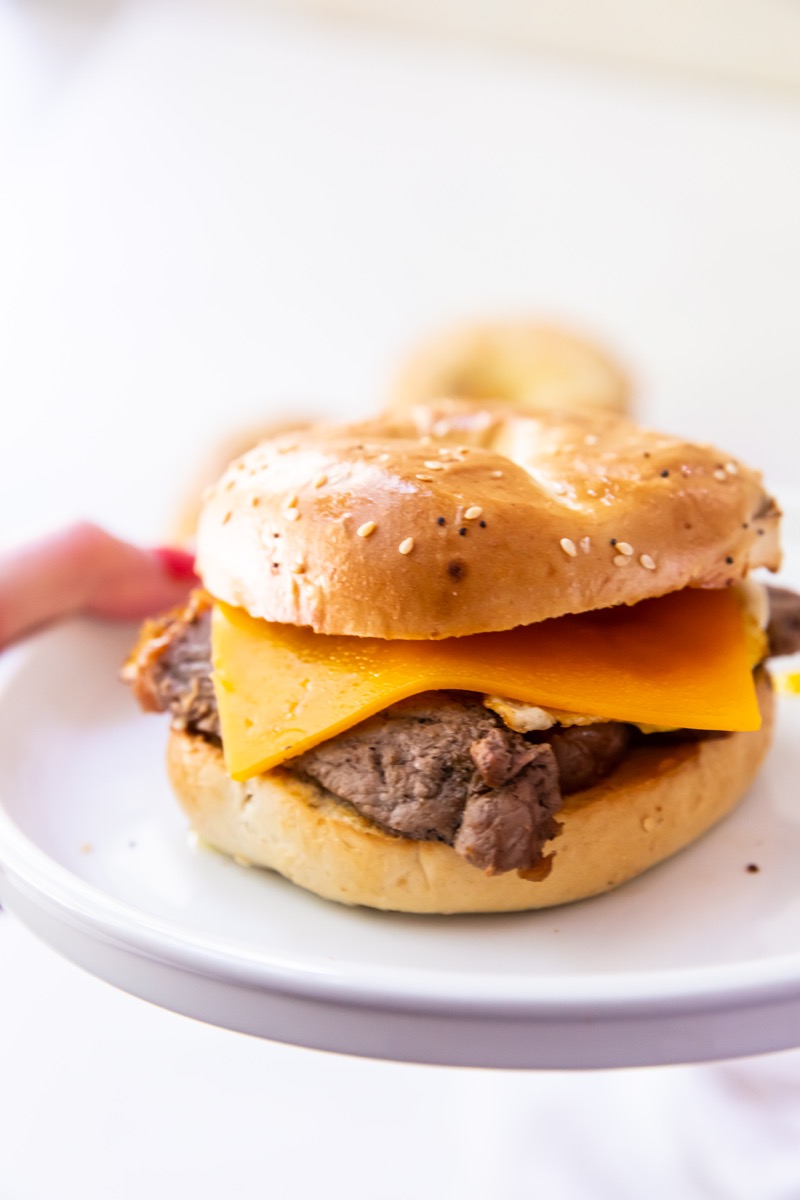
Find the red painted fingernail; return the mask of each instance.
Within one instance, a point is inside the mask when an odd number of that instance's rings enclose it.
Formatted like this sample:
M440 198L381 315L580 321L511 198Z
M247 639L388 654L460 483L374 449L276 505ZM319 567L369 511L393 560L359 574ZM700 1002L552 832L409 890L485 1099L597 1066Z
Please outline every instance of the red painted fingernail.
M155 548L153 552L169 575L175 579L183 581L198 580L195 568L195 560L192 554L181 549L167 546Z

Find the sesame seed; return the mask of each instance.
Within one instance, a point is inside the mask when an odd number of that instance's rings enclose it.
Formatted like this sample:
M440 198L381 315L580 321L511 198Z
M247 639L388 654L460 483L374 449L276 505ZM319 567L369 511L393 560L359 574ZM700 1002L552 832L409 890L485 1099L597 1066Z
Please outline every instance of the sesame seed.
M404 555L410 554L414 548L415 543L413 537L408 537L400 543L398 548L400 553Z
M444 516L439 516L437 519L437 523L439 526L443 526L446 524L446 520Z
M492 470L489 477L496 479L502 478L504 474L502 470Z
M663 478L667 478L670 474L669 470L665 468L660 473L661 477Z
M428 469L437 471L445 469L445 464L436 460L432 460L428 461L425 461L423 465Z
M590 552L591 544L591 540L589 536L584 536L586 537L582 538L579 544L581 549L584 554L588 554Z
M416 474L416 478L421 481L426 482L433 482L433 476L425 474Z
M629 543L621 541L616 542L616 548L619 554L628 557L632 556L634 553L633 547Z
M301 514L297 508L290 508L284 514L287 520L292 521L296 521L300 519Z
M463 517L467 520L473 520L479 518L482 514L482 508L478 505L469 507L465 512Z
M486 528L488 523L484 520L480 520L479 524L481 528Z
M459 530L459 535L463 537L467 535L467 531L468 532L466 527L461 527Z
M720 481L724 481L728 478L725 469L719 468L714 471L714 478Z
M317 475L313 481L313 487L318 489L325 485L328 480L328 476L322 472L321 474Z
M730 475L736 475L738 472L738 468L736 463L731 461L726 464L725 468L726 472Z
M613 562L614 565L620 567L628 566L632 560L630 558L622 554L614 555Z
M366 538L373 534L377 528L376 522L372 521L368 521L360 526L356 531L358 536L362 538Z
M640 563L646 570L656 570L656 564L650 555L646 554L642 554L639 558Z
M577 554L577 550L574 543L571 539L565 537L560 540L560 545L563 551L570 557L575 557Z
M732 556L728 555L725 559L726 564L731 565L734 563L734 559Z
M617 544L617 539L615 538L611 538L610 541L610 545L615 547Z
M285 503L286 503L286 507L290 509L296 507L298 503L298 497L296 493L292 493L287 499Z

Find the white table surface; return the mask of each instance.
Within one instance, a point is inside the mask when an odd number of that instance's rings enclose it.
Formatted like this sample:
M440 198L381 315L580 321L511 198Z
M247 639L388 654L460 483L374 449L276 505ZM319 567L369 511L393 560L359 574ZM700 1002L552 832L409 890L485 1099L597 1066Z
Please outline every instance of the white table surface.
M65 8L0 0L0 542L16 540L75 516L89 516L142 541L159 541L207 446L231 429L287 410L357 413L381 398L395 364L417 336L461 316L538 312L595 332L626 359L640 382L640 411L647 421L716 442L765 468L777 487L797 480L800 373L800 111L788 102L751 92L717 92L663 78L617 77L562 64L401 39L280 16L254 3L75 3ZM125 996L60 961L7 913L0 915L0 1199L20 1200L191 1195L196 1200L241 1193L342 1197L531 1195L541 1187L560 1198L797 1198L800 1175L800 1052L710 1067L568 1075L458 1071L355 1061L261 1042L190 1022Z

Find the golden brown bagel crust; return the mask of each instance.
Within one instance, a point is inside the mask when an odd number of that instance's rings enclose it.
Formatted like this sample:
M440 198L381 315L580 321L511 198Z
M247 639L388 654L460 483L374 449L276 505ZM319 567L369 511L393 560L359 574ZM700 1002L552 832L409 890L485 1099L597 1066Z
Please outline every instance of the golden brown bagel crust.
M389 398L388 408L394 410L445 397L484 401L502 400L514 403L520 409L554 409L570 411L629 411L631 386L623 370L599 346L561 328L528 319L488 321L458 327L430 337L414 352L400 373Z
M514 873L490 877L469 864L447 845L391 836L316 785L279 768L242 784L227 776L221 752L199 736L172 731L167 759L171 783L194 829L203 840L241 861L274 869L301 886L328 899L376 908L421 913L494 912L541 908L572 901L610 890L691 843L735 807L755 776L772 738L774 700L767 676L762 674L758 688L764 724L759 732L731 734L721 738L633 750L614 773L596 787L569 797L560 815L564 830L550 845L554 855L551 873L538 883L524 880Z
M322 633L405 639L437 638L506 629L569 613L634 602L690 586L719 587L740 579L756 566L778 567L778 508L763 488L760 475L720 451L642 429L617 415L520 414L512 408L490 410L462 402L444 402L355 426L321 426L263 443L235 462L207 495L198 530L198 567L206 587L215 596L266 620L308 626Z

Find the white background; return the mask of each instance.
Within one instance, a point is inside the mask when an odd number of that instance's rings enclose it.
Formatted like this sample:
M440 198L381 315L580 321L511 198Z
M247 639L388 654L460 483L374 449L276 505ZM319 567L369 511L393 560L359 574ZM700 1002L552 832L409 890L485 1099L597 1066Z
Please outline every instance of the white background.
M26 3L0 0L0 541L13 541L73 516L92 516L129 537L160 542L208 449L229 430L288 412L366 411L382 399L396 364L418 336L461 317L523 312L559 318L600 337L628 363L639 383L639 413L650 423L709 440L766 469L776 489L797 479L800 369L800 105L774 96L578 66L295 19L247 3ZM290 1196L533 1195L542 1187L558 1198L796 1198L800 1192L800 1058L796 1053L733 1065L561 1076L442 1070L353 1061L272 1045L194 1024L115 992L57 959L6 914L0 915L0 1199L5 1200L193 1195L199 1200L242 1191Z

